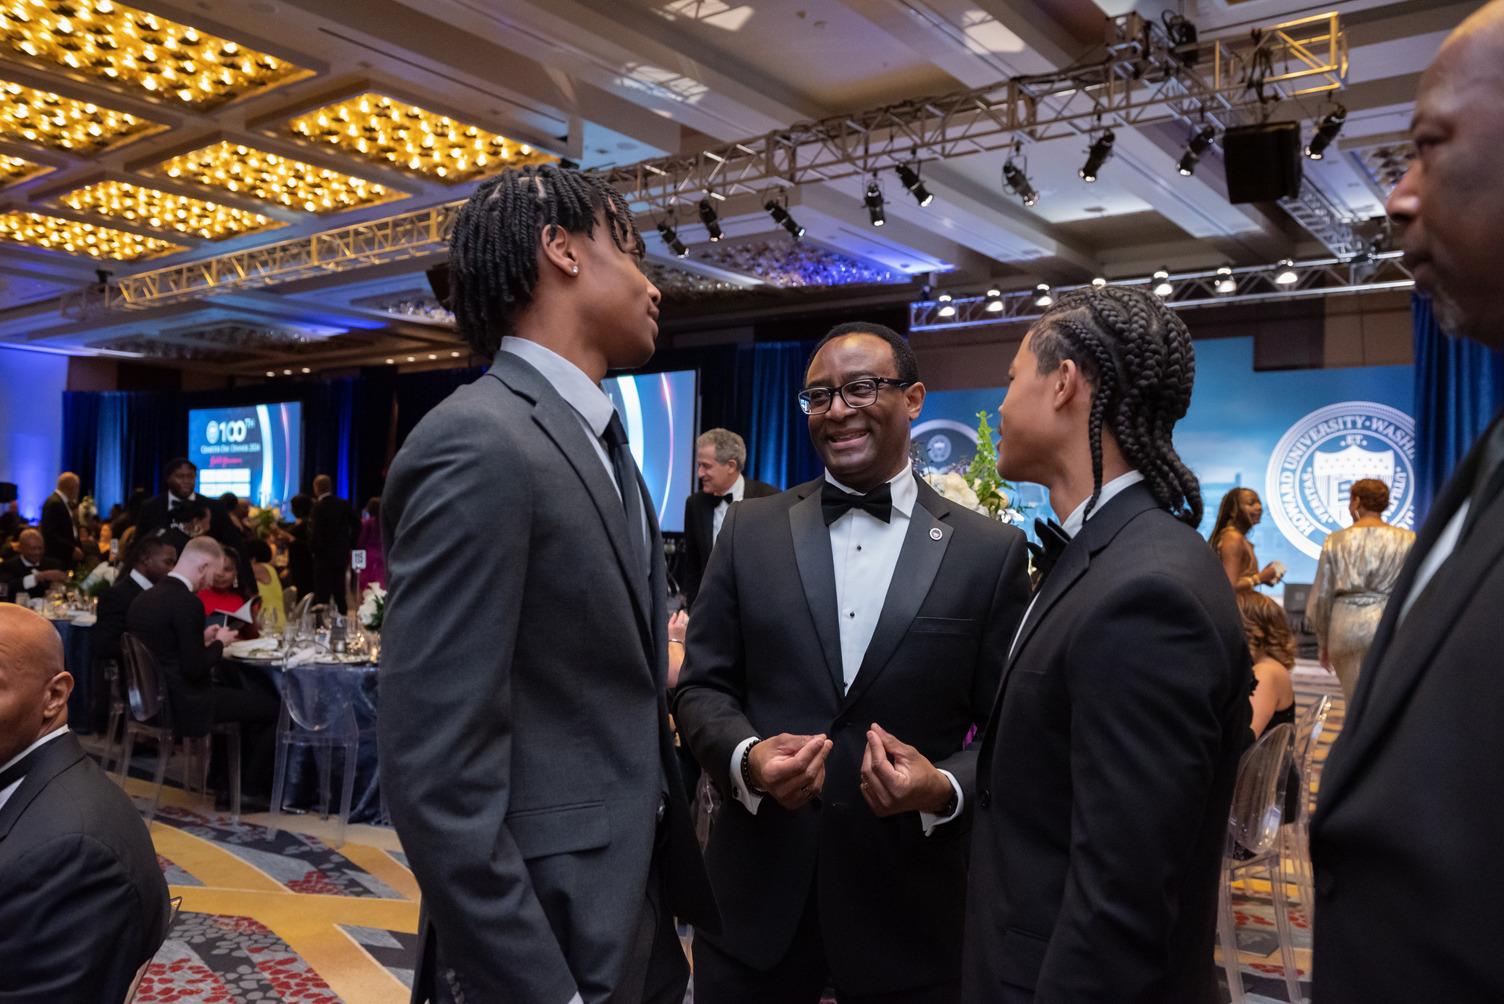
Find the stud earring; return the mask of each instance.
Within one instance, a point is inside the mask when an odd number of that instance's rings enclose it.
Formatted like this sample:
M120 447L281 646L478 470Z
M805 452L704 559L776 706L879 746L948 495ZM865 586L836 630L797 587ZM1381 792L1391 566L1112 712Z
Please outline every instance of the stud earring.
M576 265L571 267L571 274L576 276L579 272L579 267Z

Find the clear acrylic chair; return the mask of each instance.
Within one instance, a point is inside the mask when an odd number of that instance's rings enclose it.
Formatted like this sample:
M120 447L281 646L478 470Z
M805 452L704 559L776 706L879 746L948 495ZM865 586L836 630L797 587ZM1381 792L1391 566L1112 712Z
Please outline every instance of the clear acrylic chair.
M361 670L347 665L313 662L290 667L285 661L277 681L283 699L279 720L269 827L272 834L282 827L287 774L293 747L312 750L320 773L320 817L328 819L332 787L333 756L337 750L344 753L344 766L335 844L342 847L353 801L359 734L354 705L360 685Z
M1281 874L1285 880L1295 885L1299 893L1299 907L1305 917L1308 927L1314 927L1314 877L1309 848L1309 823L1313 805L1310 789L1315 765L1315 752L1332 707L1332 696L1323 695L1302 714L1295 727L1293 760L1301 790L1295 818L1284 821L1281 831Z
M118 781L124 787L128 775L136 736L154 737L159 749L153 780L153 795L146 819L150 823L158 809L168 763L178 743L174 740L174 725L166 682L152 654L138 638L128 632L120 637L130 715L126 719ZM233 822L239 823L241 804L240 731L237 723L221 723L213 727L209 736L182 738L184 790L206 793L210 754L210 734L223 736L227 749L227 771L230 790Z
M124 736L119 734L126 707L123 695L124 690L119 660L107 659L103 662L104 678L110 692L110 704L105 736L105 747L101 767L107 775L114 769L116 750L123 749Z
M1232 1004L1243 1004L1245 998L1241 975L1231 885L1237 878L1249 879L1261 874L1270 882L1282 970L1290 1003L1301 1002L1288 907L1280 866L1279 839L1287 783L1293 756L1293 726L1284 723L1268 730L1244 756L1239 766L1230 813L1219 893L1219 934L1223 961Z

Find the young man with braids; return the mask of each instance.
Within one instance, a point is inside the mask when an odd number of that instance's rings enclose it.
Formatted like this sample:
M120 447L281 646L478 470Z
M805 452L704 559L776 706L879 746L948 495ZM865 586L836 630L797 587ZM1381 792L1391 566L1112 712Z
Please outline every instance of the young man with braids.
M383 630L381 756L382 791L424 897L414 1000L524 1004L678 1004L687 986L687 965L672 918L713 926L716 918L678 773L666 710L666 575L659 531L620 421L599 384L609 369L639 367L655 350L658 291L639 269L642 241L621 195L586 174L547 166L507 172L479 187L457 218L450 246L450 293L460 332L476 352L496 359L487 375L451 395L420 422L393 463L382 510L390 582Z
M1203 512L1199 484L1175 453L1171 431L1190 403L1195 364L1190 337L1182 321L1155 297L1137 289L1110 287L1065 294L1030 330L1010 368L1008 393L1000 410L1000 474L1046 485L1054 511L1069 514L1054 535L1053 559L1011 647L980 753L963 966L967 1004L1213 1004L1221 1000L1212 960L1220 861L1237 763L1249 737L1251 668L1231 588L1196 526Z

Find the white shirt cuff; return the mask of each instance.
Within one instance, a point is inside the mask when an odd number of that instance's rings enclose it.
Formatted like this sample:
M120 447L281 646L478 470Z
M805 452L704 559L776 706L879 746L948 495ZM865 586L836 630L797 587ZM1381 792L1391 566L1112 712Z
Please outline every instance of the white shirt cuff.
M759 741L759 737L753 736L744 740L735 747L731 756L730 774L735 798L752 814L756 814L764 796L751 791L744 782L741 769L741 762L746 750L754 743Z
M935 828L953 820L961 814L964 803L964 796L958 782L951 772L941 769L940 773L944 775L951 785L956 799L954 811L942 817L936 814L925 812L920 812L920 819L924 835L929 836Z
M34 573L24 577L22 581L22 589L28 591L36 587L38 582L37 575Z

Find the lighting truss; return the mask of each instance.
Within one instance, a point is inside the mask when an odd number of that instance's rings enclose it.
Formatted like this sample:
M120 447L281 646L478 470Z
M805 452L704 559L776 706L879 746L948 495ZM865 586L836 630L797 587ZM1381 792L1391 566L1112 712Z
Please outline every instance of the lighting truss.
M1177 311L1233 303L1256 303L1410 289L1415 285L1412 275L1401 262L1401 251L1392 251L1342 258L1313 259L1294 263L1297 282L1280 286L1273 281L1282 267L1278 263L1230 269L1236 291L1218 294L1214 283L1227 276L1216 268L1169 274L1173 292L1164 300ZM1035 320L1043 313L1035 304L1037 293L1031 289L1004 293L1001 297L1002 309L987 309L1000 298L983 295L911 303L909 331L948 331ZM1150 287L1156 280L1149 276L1113 280L1112 285ZM1089 287L1090 283L1073 286L1055 286L1051 292L1055 299L1072 290ZM942 308L955 308L952 315L941 316Z
M1136 127L1170 119L1223 130L1260 119L1271 104L1333 93L1346 85L1347 42L1336 12L1276 24L1243 38L1210 40L1174 46L1156 23L1130 13L1110 20L1110 37L1105 57L1047 74L1015 77L986 87L905 101L874 110L801 123L757 137L607 170L603 178L630 200L666 215L680 202L697 202L710 191L733 195L869 175L881 167L918 160L943 160L1115 127ZM1341 227L1340 214L1316 228L1324 233Z

